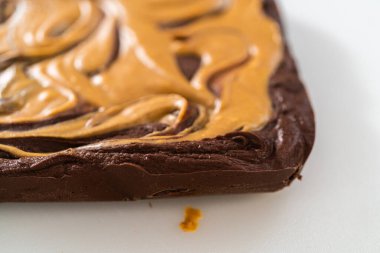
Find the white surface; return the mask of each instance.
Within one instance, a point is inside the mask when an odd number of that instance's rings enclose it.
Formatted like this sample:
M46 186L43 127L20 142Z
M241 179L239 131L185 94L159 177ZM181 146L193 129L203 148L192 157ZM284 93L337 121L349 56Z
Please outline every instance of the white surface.
M288 189L272 194L241 195L175 199L151 201L153 208L148 207L149 201L140 201L132 203L28 204L0 204L0 253L24 253L144 252L303 252L380 252L380 62L380 0L320 0L316 1L282 0L282 8L291 45L296 56L315 109L317 120L317 137L313 152L304 169L302 182L296 182ZM196 234L183 233L177 226L182 217L183 208L188 205L201 208L205 215Z

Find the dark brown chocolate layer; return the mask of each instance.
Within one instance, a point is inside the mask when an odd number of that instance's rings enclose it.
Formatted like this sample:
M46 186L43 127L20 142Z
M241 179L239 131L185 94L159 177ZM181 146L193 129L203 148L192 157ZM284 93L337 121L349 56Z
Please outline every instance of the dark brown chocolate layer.
M191 142L156 144L139 143L108 148L86 149L76 148L103 138L116 138L120 136L137 137L165 127L159 124L141 126L104 136L78 140L68 140L48 138L3 139L1 143L18 147L35 152L65 150L61 153L44 157L15 157L0 151L0 201L63 201L100 200L124 200L189 195L274 191L290 184L300 173L313 145L315 133L313 112L303 85L299 79L295 65L287 47L285 47L284 57L280 66L271 79L269 90L273 106L273 117L263 130L252 132L235 132L213 139ZM280 23L279 15L273 0L264 0L265 12ZM189 64L198 64L193 59L184 57L180 64L186 76L191 76L195 68ZM37 126L27 126L0 126L2 129L9 128L13 129ZM78 109L73 114L88 110L88 106ZM50 124L61 117L44 123Z

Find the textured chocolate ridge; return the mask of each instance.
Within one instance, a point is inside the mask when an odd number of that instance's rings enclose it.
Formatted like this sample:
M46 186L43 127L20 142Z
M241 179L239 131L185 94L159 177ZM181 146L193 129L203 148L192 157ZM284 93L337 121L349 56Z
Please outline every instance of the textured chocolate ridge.
M235 132L213 139L191 142L156 144L140 143L114 147L85 149L81 148L68 149L62 153L43 157L0 158L0 201L39 201L110 200L118 200L219 193L251 192L274 191L290 184L299 174L312 148L315 133L313 113L304 88L298 76L295 64L287 48L285 47L284 57L280 66L271 79L269 90L273 105L273 117L262 130L250 133L244 132ZM280 23L279 16L273 0L266 0L263 4L267 14ZM38 140L33 140L34 144L38 146Z

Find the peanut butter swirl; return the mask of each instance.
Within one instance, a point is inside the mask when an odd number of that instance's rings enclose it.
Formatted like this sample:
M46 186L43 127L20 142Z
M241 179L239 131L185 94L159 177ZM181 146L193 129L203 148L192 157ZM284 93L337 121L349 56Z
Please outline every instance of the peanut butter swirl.
M11 0L0 12L0 85L0 125L13 125L47 121L73 110L82 104L90 105L93 110L79 116L34 128L19 130L7 130L0 132L0 139L35 137L48 137L70 139L93 137L145 124L160 123L166 125L163 130L153 132L137 139L128 138L104 139L80 148L127 144L134 142L170 142L213 138L236 130L249 131L261 128L268 120L271 114L271 103L268 92L268 80L282 58L282 42L279 25L264 14L261 0L97 0ZM191 79L186 77L177 63L176 56L199 56L200 65ZM18 156L42 156L50 153L31 153L6 145L0 145L0 149ZM179 131L174 131L187 117L190 109L197 112L190 125Z

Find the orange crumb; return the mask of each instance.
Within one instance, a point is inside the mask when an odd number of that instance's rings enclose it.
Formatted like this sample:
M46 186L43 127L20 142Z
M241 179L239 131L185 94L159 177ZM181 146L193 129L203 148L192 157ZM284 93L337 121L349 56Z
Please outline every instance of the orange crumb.
M202 218L202 214L200 210L195 208L189 207L188 206L185 210L185 219L180 224L181 229L186 232L193 232L197 229L199 224L198 223L201 218Z

